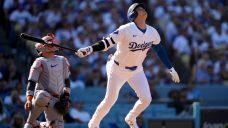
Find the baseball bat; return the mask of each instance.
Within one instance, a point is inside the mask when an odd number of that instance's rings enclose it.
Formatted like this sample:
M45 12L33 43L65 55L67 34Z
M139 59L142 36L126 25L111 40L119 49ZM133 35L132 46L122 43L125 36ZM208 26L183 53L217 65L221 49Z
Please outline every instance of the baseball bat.
M25 33L21 33L20 36L20 38L31 41L39 43L46 44L58 47L64 49L69 50L74 52L78 52L76 51L78 50L70 48L66 47L56 44L53 43L51 44L46 43L44 40L38 37L33 36Z

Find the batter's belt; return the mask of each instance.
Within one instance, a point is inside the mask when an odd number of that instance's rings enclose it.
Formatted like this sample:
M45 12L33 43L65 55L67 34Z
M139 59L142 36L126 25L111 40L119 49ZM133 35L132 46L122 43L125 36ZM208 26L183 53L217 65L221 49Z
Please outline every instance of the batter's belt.
M138 66L131 66L133 67L124 66L124 68L132 71L136 70ZM114 63L119 66L120 66L120 63L118 61L114 60Z

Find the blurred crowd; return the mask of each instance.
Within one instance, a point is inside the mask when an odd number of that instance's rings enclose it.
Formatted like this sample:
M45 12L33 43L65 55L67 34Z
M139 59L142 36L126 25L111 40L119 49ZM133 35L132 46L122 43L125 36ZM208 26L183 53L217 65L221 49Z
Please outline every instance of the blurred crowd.
M1 14L0 27L0 87L1 103L11 107L7 112L6 108L1 106L0 115L0 121L9 122L9 117L19 118L18 113L24 113L21 115L26 116L23 110L28 73L33 61L38 56L34 48L34 43L28 42L20 39L19 36L21 32L41 37L50 32L54 33L60 45L77 49L91 44L107 36L121 25L128 22L126 15L128 7L134 2L141 2L143 1L131 0L65 0L61 1L51 0L3 0L1 2L0 16ZM166 49L171 60L180 77L183 84L212 85L228 85L228 55L227 51L228 37L228 4L226 0L145 0L142 2L147 6L149 13L147 23L155 27L160 33L162 40L161 42ZM73 52L65 50L61 50L57 53L65 56L69 59L71 66L71 88L85 88L91 86L98 86L105 87L106 83L106 76L105 65L109 54L114 53L114 47L107 52L94 53L90 56L82 59L76 57ZM152 86L163 86L171 83L167 69L162 64L154 52L149 52L146 60L144 63L144 70L149 81ZM15 124L10 119L11 125Z

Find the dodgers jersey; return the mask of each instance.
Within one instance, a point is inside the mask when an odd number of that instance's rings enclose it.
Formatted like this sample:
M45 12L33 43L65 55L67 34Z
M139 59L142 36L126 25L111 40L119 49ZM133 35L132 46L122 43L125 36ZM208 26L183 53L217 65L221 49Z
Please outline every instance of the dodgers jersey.
M36 90L44 90L48 92L53 95L58 95L62 93L63 89L65 86L65 79L69 78L70 73L69 68L69 64L68 60L65 57L56 55L52 58L50 58L40 57L36 59L31 67L29 76L28 80L31 80L37 82L36 86ZM29 94L34 93L28 91L27 94Z
M118 61L120 64L121 65L130 67L133 66L141 66L146 56L149 49L151 48L152 44L154 44L155 45L160 43L160 36L156 29L151 26L147 25L146 26L146 32L144 33L141 31L139 29L134 22L130 22L130 23L120 26L117 30L110 34L110 35L117 45L117 49L115 53L114 54L114 60Z

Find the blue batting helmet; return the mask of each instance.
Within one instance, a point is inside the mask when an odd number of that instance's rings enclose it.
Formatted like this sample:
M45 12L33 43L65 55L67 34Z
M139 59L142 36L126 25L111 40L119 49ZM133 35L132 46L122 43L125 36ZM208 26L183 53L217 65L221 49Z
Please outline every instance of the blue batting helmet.
M145 9L146 10L145 6L141 3L135 3L131 5L128 10L127 15L129 21L133 21L138 15L137 11L136 10L137 7L141 7Z

